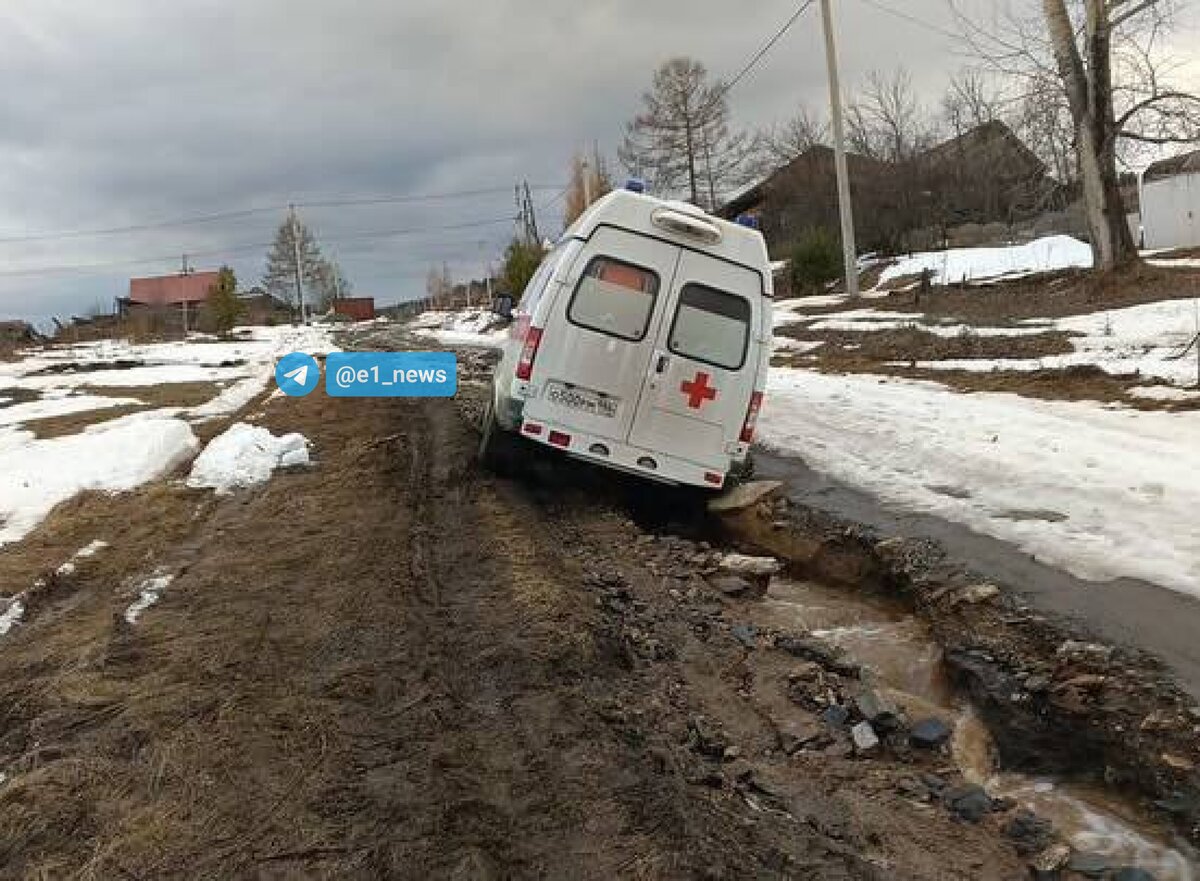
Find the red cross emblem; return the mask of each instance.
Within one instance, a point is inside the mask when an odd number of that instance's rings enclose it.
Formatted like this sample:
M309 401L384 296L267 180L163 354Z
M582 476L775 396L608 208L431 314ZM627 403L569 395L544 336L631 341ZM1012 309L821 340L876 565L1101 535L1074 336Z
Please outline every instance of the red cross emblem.
M706 400L715 400L717 396L717 388L707 385L711 375L705 372L698 372L694 380L681 383L681 390L688 398L688 407L694 409L700 409Z

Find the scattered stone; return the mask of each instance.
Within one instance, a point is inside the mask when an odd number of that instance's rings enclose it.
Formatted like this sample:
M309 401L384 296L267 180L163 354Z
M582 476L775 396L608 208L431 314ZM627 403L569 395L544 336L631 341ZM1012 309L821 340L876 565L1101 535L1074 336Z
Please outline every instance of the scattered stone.
M924 785L917 779L913 777L901 777L896 784L896 789L897 793L904 797L921 802L929 802L931 794L929 788Z
M969 586L960 591L955 600L955 604L965 603L973 605L977 605L991 600L998 596L1000 591L997 586L987 583L982 583Z
M810 661L802 663L789 673L787 678L790 684L795 684L799 682L811 682L817 679L820 675L822 669L819 664Z
M943 799L948 808L959 818L968 822L977 823L993 810L993 802L981 786L975 785L964 785L946 791L943 795Z
M811 637L782 635L776 638L775 647L801 659L817 663L826 669L846 677L858 677L861 669L858 665L845 659L841 651L835 647Z
M745 647L752 650L757 647L757 632L756 628L748 624L734 625L731 629L731 634Z
M760 577L774 575L782 571L782 564L776 559L772 557L755 557L733 553L722 557L719 564L723 571L739 575Z
M878 750L880 746L880 741L875 731L869 722L864 721L857 724L851 730L855 751L860 755L868 755Z
M1163 764L1175 771L1189 773L1195 769L1195 763L1184 757L1166 753L1162 753L1161 758Z
M741 598L754 594L756 590L756 585L741 576L731 575L710 578L708 582L711 587L726 597Z
M1067 640L1058 647L1057 654L1061 657L1070 657L1083 658L1099 663L1106 663L1110 661L1114 652L1114 648L1096 643L1086 643L1074 640Z
M1134 867L1122 867L1115 872L1111 877L1111 881L1155 881L1155 876L1146 870Z
M898 726L899 720L899 711L895 704L881 692L874 688L866 688L855 698L855 703L863 718L873 726L885 731L895 730Z
M836 704L826 709L821 715L822 721L831 728L841 730L845 728L850 718L850 712L846 707Z
M951 728L940 719L932 717L918 721L914 724L909 734L909 739L913 746L924 749L937 749L947 742L952 734Z
M1067 864L1067 869L1090 878L1103 878L1114 868L1110 858L1094 853L1081 852L1072 854Z
M704 717L696 716L689 720L688 724L690 744L693 749L703 755L715 759L723 759L728 743L722 734L710 725Z
M822 725L814 719L792 720L780 727L777 735L780 748L785 754L790 756L804 749L828 745L831 739L828 733Z
M740 758L742 753L741 748L735 745L725 747L722 758L726 761L731 762Z
M1068 845L1060 843L1050 847L1040 853L1031 861L1030 866L1034 873L1036 878L1056 878L1061 870L1065 868L1071 857L1071 850Z
M945 791L948 785L945 779L935 774L927 772L923 772L919 776L920 781L935 795L939 795Z
M1024 856L1045 851L1054 842L1055 834L1052 823L1027 810L1022 810L1010 819L1004 829L1006 836L1013 840L1019 853Z

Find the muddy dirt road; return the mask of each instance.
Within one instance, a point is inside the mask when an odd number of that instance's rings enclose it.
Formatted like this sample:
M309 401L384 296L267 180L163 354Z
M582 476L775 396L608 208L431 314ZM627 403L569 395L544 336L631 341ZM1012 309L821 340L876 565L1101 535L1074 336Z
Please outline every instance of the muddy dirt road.
M319 391L307 398L266 401L257 421L277 432L302 431L313 441L314 468L280 474L265 487L220 498L167 481L121 497L85 496L61 508L27 541L0 551L0 578L6 586L53 569L95 538L112 546L63 575L49 575L0 651L0 878L683 878L1016 878L1026 870L998 815L966 824L934 800L913 774L954 774L944 753L907 760L857 757L842 732L817 751L784 752L780 732L814 724L817 716L787 699L789 675L807 665L782 652L751 651L735 603L701 579L714 558L699 539L647 534L637 489L604 481L559 486L560 472L518 484L478 474L470 456L476 437L453 402L332 400ZM122 616L142 582L153 574L174 575L161 600L131 626Z

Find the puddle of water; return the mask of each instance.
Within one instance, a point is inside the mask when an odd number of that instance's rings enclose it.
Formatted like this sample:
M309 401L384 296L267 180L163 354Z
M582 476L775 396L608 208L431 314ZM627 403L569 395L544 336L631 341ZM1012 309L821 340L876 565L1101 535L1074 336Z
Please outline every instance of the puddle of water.
M757 624L782 630L806 630L844 649L850 657L873 670L898 703L911 715L936 715L954 724L953 757L967 779L984 786L993 797L1009 798L1050 821L1080 851L1104 855L1118 865L1146 869L1160 881L1200 881L1195 865L1183 854L1168 845L1164 833L1106 790L1053 780L997 771L994 746L987 730L972 709L957 700L942 667L942 653L923 624L897 604L882 598L856 595L840 589L785 579L773 579L767 595L754 617Z

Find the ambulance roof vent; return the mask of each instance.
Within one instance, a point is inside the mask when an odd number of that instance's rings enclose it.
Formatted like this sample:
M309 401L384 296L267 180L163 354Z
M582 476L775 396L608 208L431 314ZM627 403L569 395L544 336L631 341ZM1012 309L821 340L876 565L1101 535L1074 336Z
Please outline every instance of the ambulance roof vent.
M697 214L694 206L684 206L673 203L668 207L659 208L652 213L653 223L660 228L672 233L701 241L706 244L715 245L721 241L722 237L721 229L701 212ZM683 206L691 210L682 210Z

